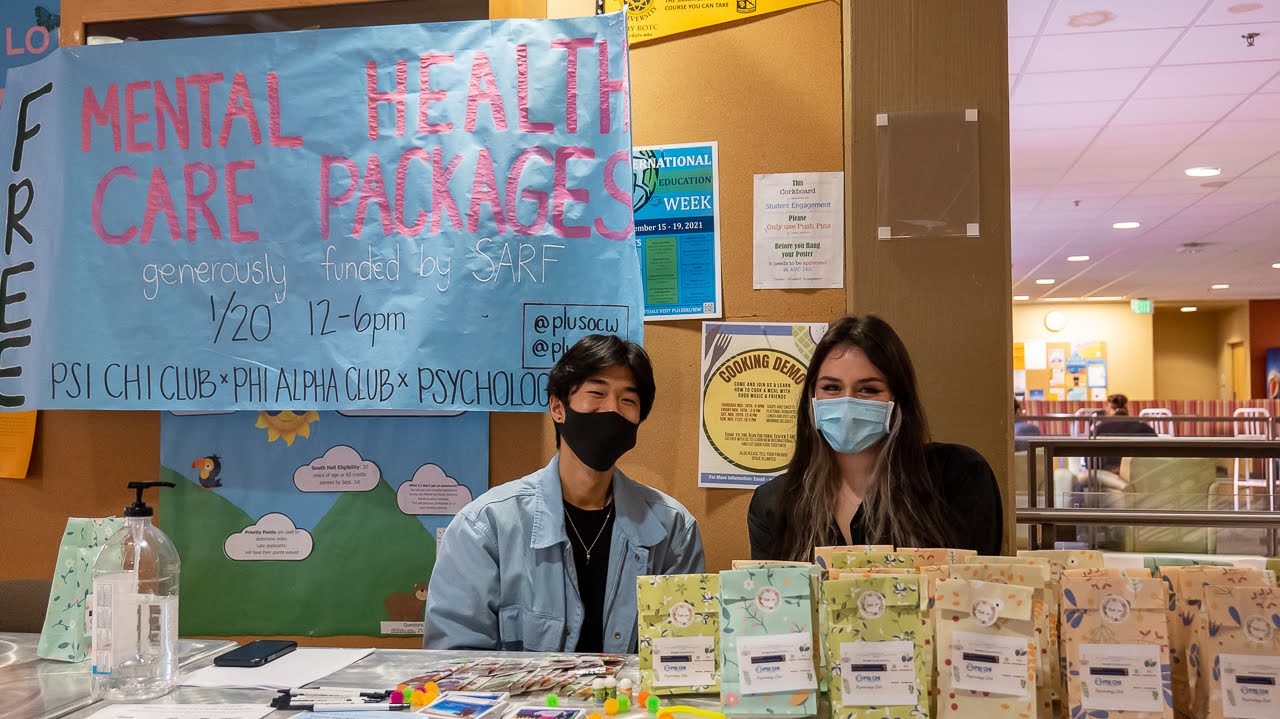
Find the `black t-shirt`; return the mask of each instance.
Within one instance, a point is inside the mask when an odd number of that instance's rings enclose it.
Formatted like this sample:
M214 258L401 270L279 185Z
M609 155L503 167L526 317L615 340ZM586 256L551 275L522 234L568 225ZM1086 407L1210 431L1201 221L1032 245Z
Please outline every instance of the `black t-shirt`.
M958 541L955 548L973 549L984 555L997 555L1001 552L1004 523L1001 496L993 471L981 454L964 445L932 443L925 447L928 470L945 512L956 524ZM784 559L780 545L785 508L794 495L789 488L789 477L784 473L755 489L747 514L752 560ZM864 509L860 505L850 524L851 544L887 544L889 538L869 536L864 523ZM846 545L838 523L832 522L828 530L827 545Z
M1095 437L1158 436L1151 424L1123 417L1099 422L1096 426L1094 432ZM1120 472L1122 457L1094 457L1088 459L1087 466L1105 470L1115 473Z
M603 613L610 552L612 528L614 524L614 509L612 503L600 510L583 510L564 501L566 516L566 530L574 555L574 563L578 579L578 586L584 609L583 621L577 644L573 651L581 653L598 653L603 651L603 634L604 630ZM590 562L586 556L590 547Z

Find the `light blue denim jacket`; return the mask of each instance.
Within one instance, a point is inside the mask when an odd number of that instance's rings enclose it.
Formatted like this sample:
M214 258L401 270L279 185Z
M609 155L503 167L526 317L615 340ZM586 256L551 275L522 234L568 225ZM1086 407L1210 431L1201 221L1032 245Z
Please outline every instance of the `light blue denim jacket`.
M584 613L571 549L565 527L557 454L546 467L526 477L492 489L463 508L446 528L431 578L426 608L425 649L479 649L517 651L572 651L577 645ZM605 590L603 650L610 653L634 653L637 643L636 576L654 574L702 573L705 563L701 538L693 517L679 502L659 491L633 481L614 468L613 497L616 515L611 536L608 579Z

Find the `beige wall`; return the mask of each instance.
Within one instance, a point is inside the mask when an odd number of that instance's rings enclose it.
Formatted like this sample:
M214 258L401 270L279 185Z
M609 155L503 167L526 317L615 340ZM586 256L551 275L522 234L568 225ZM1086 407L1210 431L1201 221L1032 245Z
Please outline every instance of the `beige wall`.
M1013 307L1013 341L1042 340L1061 342L1105 341L1108 361L1108 391L1126 394L1132 399L1156 399L1154 372L1153 315L1137 315L1132 313L1127 304L1111 303L1062 303L1020 304ZM1061 332L1050 332L1044 325L1045 314L1055 310L1063 313L1068 321ZM1247 334L1247 321L1243 329Z
M1232 361L1231 344L1239 342L1244 344L1245 352L1245 375L1249 375L1249 340L1250 336L1249 315L1249 308L1246 303L1220 311L1218 336L1219 351L1218 356L1218 399L1227 400L1232 399Z
M1153 332L1155 398L1166 400L1206 400L1219 398L1219 329L1227 313L1207 311L1184 313L1177 308L1161 308L1155 313Z

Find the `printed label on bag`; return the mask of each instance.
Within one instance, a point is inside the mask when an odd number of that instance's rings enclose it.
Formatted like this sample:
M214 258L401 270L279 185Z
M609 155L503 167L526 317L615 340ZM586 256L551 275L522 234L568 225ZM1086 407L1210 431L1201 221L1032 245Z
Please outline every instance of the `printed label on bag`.
M1079 644L1079 678L1082 709L1090 710L1161 712L1164 708L1160 650L1157 645L1131 644L1086 644Z
M917 679L915 671L915 644L910 641L880 641L876 642L847 642L840 645L841 698L843 706L914 706L917 702Z
M1028 686L1035 683L1029 671L1029 655L1033 640L1025 637L990 635L958 631L953 633L953 643L950 660L954 688L1026 698L1029 694Z
M689 686L705 686L717 684L718 680L714 636L682 637L681 638L661 637L652 639L652 650L654 679L652 684L656 687Z
M693 623L695 616L695 611L693 606L688 602L678 602L671 607L669 611L669 621L676 626L681 627L688 627Z
M1230 654L1223 654L1218 656L1221 679L1223 716L1229 719L1273 719L1280 715L1280 657Z
M737 638L737 655L741 694L750 695L805 691L817 688L813 652L812 635L805 633L756 636L741 636Z

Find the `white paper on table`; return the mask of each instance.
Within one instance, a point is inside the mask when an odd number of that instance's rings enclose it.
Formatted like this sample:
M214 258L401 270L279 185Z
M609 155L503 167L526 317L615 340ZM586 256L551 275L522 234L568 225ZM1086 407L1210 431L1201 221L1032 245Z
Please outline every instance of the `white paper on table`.
M93 719L260 719L275 710L271 707L258 704L117 704L107 706L91 715Z
M230 688L246 688L279 689L300 687L319 680L356 662L372 653L372 649L299 648L293 652L263 666L250 668L209 666L184 676L181 683L186 686Z

